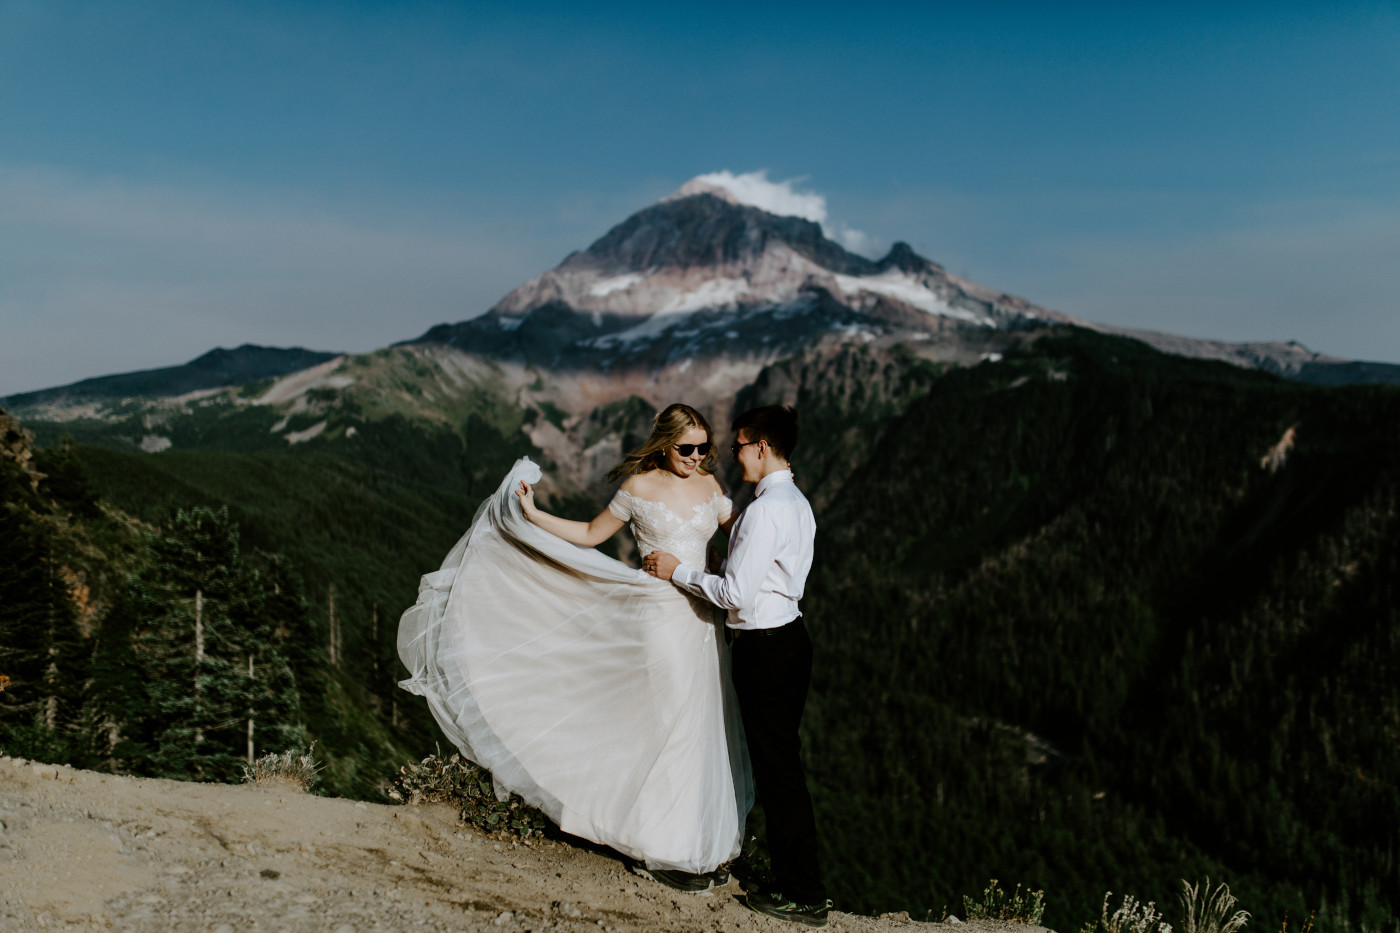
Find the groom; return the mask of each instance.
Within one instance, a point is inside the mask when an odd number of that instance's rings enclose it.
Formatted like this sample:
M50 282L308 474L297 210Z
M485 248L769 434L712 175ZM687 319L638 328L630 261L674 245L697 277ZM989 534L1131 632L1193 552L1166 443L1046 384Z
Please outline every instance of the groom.
M727 623L733 640L732 674L749 747L757 793L764 807L775 885L748 894L747 905L762 914L815 927L826 927L829 903L819 867L816 826L800 753L799 725L811 677L812 646L797 606L813 559L815 522L809 503L793 482L790 459L798 438L797 415L791 407L769 406L747 411L733 422L737 442L730 447L747 483L756 483L754 500L737 519L731 531L729 555L718 576L682 564L671 554L655 551L644 560L644 570L728 611Z

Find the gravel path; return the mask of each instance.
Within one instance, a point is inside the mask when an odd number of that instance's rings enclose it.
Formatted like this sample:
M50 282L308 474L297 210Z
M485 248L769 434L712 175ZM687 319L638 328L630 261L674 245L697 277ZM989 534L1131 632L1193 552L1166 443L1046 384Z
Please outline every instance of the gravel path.
M304 795L289 787L231 786L121 777L0 757L0 931L13 933L43 930L218 933L281 931L288 933L367 933L371 931L552 931L568 933L744 931L788 933L805 928L756 915L736 901L737 884L702 895L682 895L633 875L607 853L550 841L530 846L494 841L459 823L449 805L391 806ZM866 933L916 928L934 933L1040 933L1041 928L1002 923L925 924L899 916L872 918L832 911L830 929Z

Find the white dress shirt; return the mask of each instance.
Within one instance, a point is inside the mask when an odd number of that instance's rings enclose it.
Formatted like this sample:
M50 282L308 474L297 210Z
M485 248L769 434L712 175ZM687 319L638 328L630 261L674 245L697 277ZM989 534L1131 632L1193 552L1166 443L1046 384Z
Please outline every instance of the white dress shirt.
M796 488L789 470L770 473L757 484L754 501L737 518L730 534L729 556L717 576L682 564L675 569L671 581L686 591L728 611L727 625L742 630L773 628L792 622L799 614L798 606L813 559L816 522L806 497Z

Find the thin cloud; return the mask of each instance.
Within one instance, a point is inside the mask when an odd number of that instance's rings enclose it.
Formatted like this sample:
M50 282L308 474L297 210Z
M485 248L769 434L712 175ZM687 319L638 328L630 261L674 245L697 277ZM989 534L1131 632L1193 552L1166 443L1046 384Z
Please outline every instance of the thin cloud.
M738 201L780 216L796 216L824 225L827 219L827 204L824 196L814 192L800 192L793 187L803 179L790 179L776 182L769 180L766 169L737 175L727 170L698 176L694 182L727 190Z

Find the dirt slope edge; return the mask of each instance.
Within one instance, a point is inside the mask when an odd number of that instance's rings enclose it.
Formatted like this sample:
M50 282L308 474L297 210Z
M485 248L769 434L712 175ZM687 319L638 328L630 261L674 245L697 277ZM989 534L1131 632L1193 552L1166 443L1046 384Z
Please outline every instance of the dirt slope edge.
M461 825L448 805L390 806L305 795L288 788L203 784L116 776L0 757L0 930L187 931L287 931L291 933L363 933L367 931L618 931L794 933L799 927L755 915L734 899L738 885L701 895L681 895L630 874L619 861L604 854L552 841L533 847L497 842ZM1019 933L1041 933L1041 928L993 923L924 924L897 917L875 918L832 912L831 930L869 933L920 928L931 933L991 933L1009 928Z

